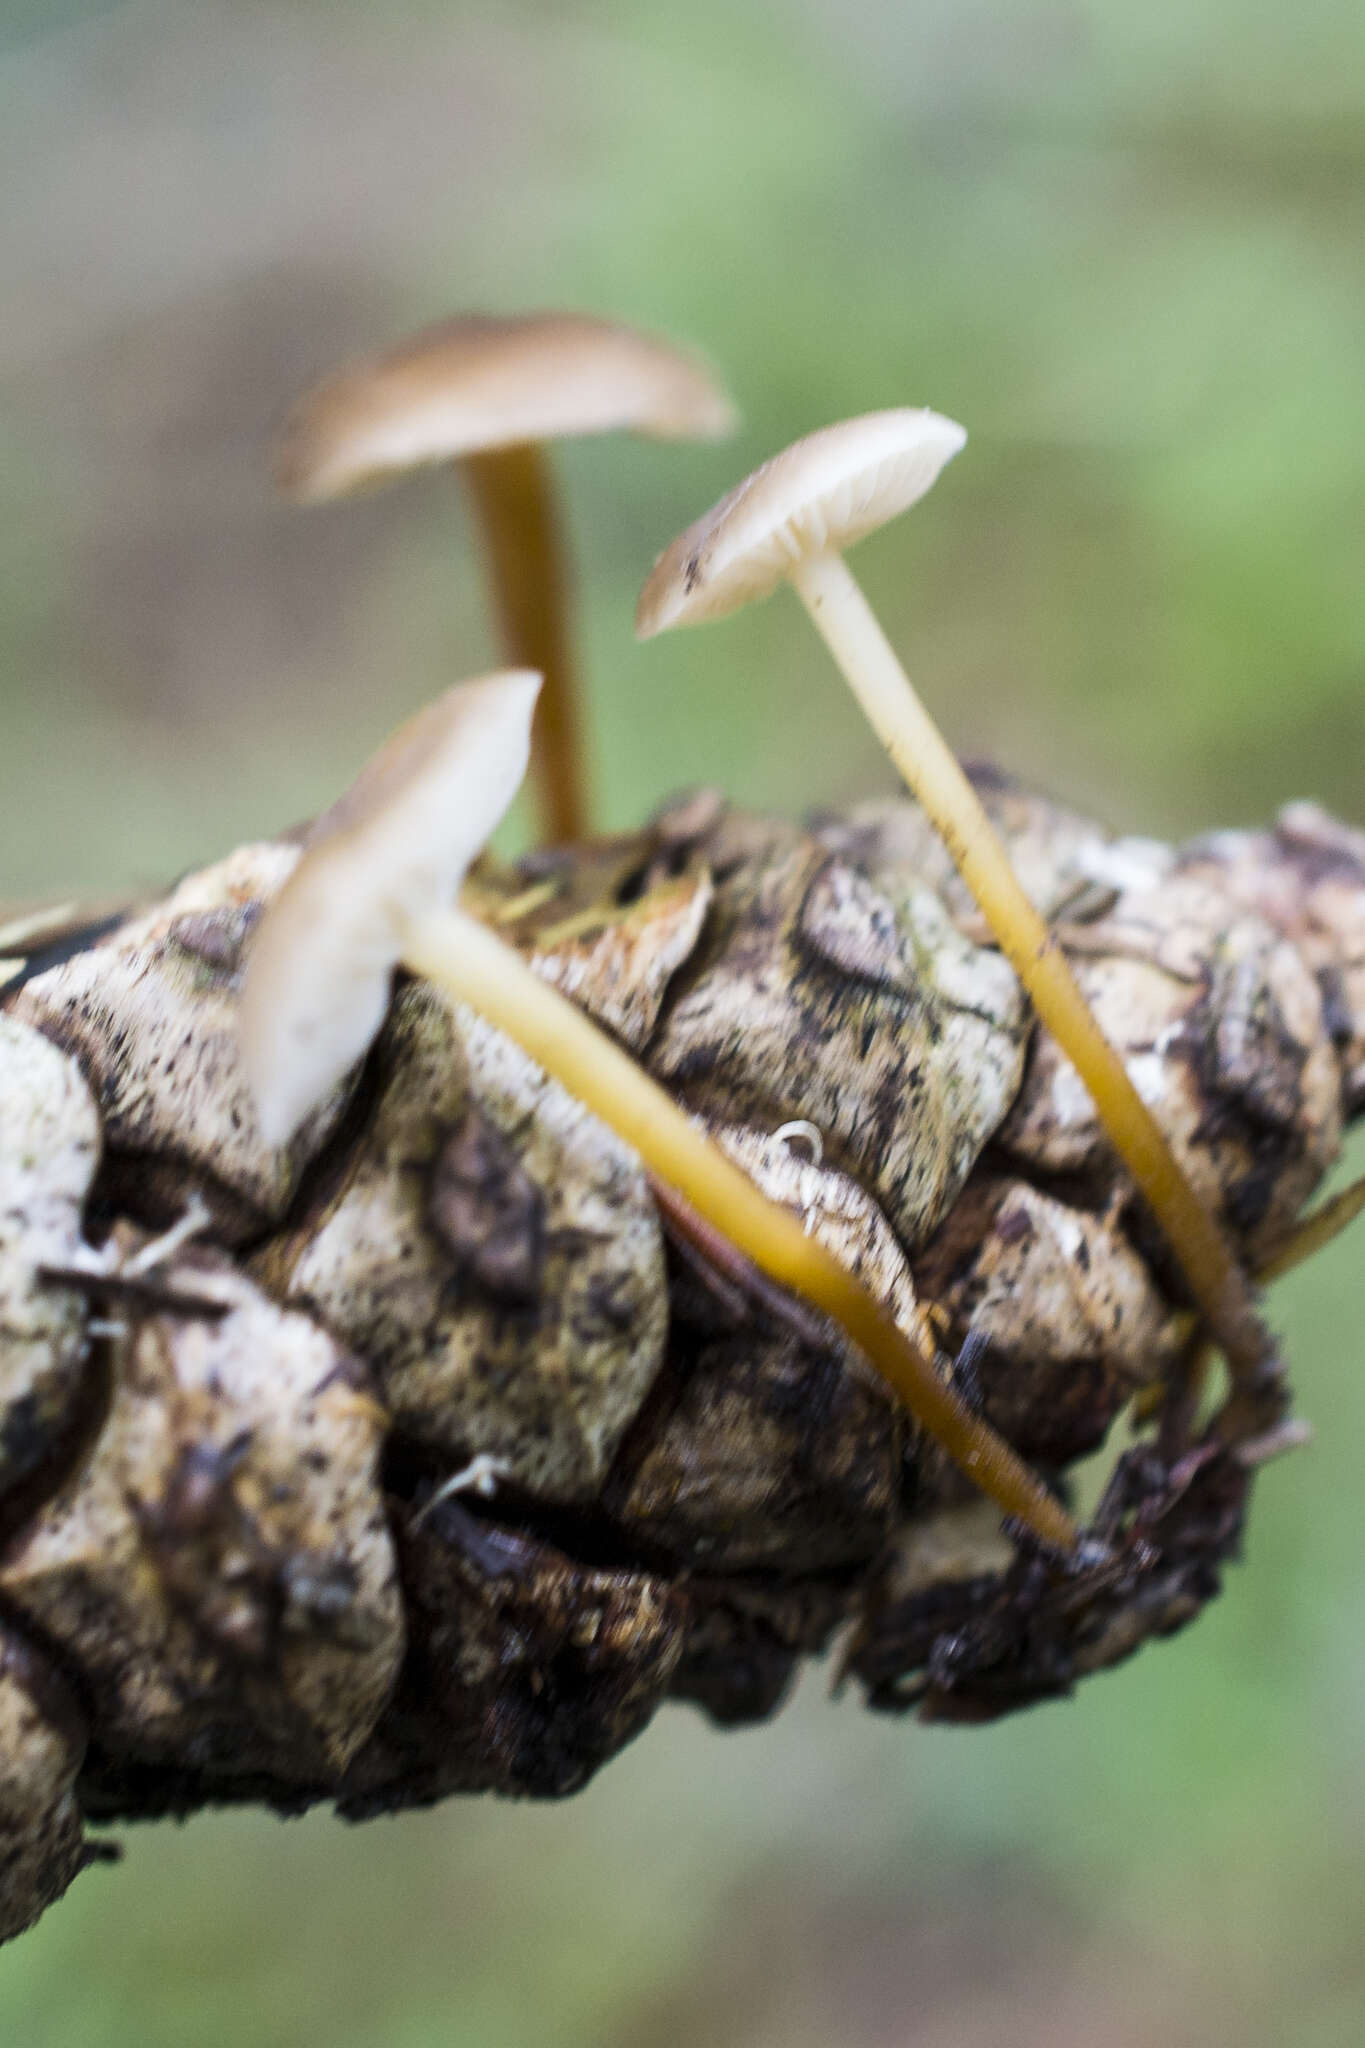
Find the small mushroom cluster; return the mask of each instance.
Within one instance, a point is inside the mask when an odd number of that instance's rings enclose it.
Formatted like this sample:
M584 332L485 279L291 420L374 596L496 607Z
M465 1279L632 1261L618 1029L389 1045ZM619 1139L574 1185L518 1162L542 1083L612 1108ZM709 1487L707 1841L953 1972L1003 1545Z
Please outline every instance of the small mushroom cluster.
M291 1808L325 1796L355 1817L472 1788L562 1794L636 1732L668 1693L730 1723L770 1712L799 1660L851 1623L844 1660L876 1704L969 1719L1059 1691L1196 1613L1236 1545L1252 1467L1292 1439L1279 1364L1251 1285L1306 1253L1352 1206L1298 1218L1365 1097L1365 861L1358 838L1299 806L1273 835L1224 835L1183 852L1122 840L954 761L843 563L841 550L924 495L966 435L932 411L877 412L807 436L750 476L660 556L640 598L639 633L718 617L790 580L914 794L809 827L742 816L704 792L620 841L552 845L505 869L482 852L532 762L550 838L575 837L586 815L559 554L539 444L562 432L719 433L731 408L696 360L618 326L549 317L451 323L320 385L290 417L278 471L293 496L315 501L422 462L462 462L487 534L514 668L450 690L408 721L303 839L245 846L146 912L66 935L16 923L0 940L0 1938L27 1924L87 1860L81 1821L259 1796ZM1162 1426L1121 1462L1088 1532L1073 1522L1065 1479L1136 1395ZM1207 1345L1226 1357L1231 1393L1209 1429L1192 1428Z
M479 840L457 824L442 836L433 808L443 787L431 764L439 753L450 785L438 799L459 820L469 799L483 829L501 811L526 673L474 686L412 722L326 820L256 946L260 959L243 1017L248 1063L264 1122L288 1136L375 1031L382 978L399 960L485 1013L617 1129L666 1188L772 1279L831 1313L949 1452L1001 1506L1062 1552L1074 1548L1075 1527L998 1437L973 1417L927 1356L815 1238L800 1248L786 1219L647 1082L636 1064L521 970L486 925L448 904ZM1277 1419L1286 1398L1276 1349L1256 1309L1249 1274L1075 974L1051 924L1025 889L981 799L933 724L843 560L843 549L920 499L967 439L961 426L928 409L870 413L804 437L744 480L660 555L639 599L638 633L721 617L790 580L981 911L988 927L1151 1210L1232 1378L1227 1427L1247 1433ZM654 341L590 321L542 318L519 322L455 322L325 382L298 407L283 443L282 478L296 495L317 497L420 461L479 455L495 548L508 539L502 590L535 591L537 619L563 618L556 568L541 552L545 496L528 450L544 431L643 423L662 430L714 431L729 408L695 366ZM549 661L549 720L541 719L537 758L562 758L569 781L582 781L554 736L567 730L563 632L522 631L527 605L511 605L511 642ZM355 1015L332 995L337 976L282 963L320 958L313 940L341 889L379 909L365 932L351 913L340 979L354 982ZM828 1119L840 1140L838 1077L812 1073L802 1116ZM831 901L810 914L836 948L855 906ZM489 816L482 816L475 793L481 718L487 727ZM915 1173L892 1202L896 1225L915 1235ZM400 849L399 814L414 808L427 824ZM287 1046L267 1019L278 1008L292 1018ZM504 515L512 502L535 506L520 529ZM883 1177L906 1180L904 1163L888 1159ZM740 1043L749 1039L748 1017L731 1025ZM782 1048L788 1062L815 1033Z

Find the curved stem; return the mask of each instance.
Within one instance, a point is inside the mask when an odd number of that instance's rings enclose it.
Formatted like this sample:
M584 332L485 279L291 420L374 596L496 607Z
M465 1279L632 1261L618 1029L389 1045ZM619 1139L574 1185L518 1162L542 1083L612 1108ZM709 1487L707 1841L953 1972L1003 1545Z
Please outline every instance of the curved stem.
M764 1195L653 1079L569 1001L540 979L512 948L467 913L456 910L412 922L404 933L403 964L470 1006L505 1033L633 1147L653 1174L673 1188L771 1278L833 1318L970 1478L1006 1513L1026 1523L1049 1547L1072 1550L1077 1530L1063 1509L1001 1438L971 1412L865 1287L794 1216Z
M1258 1270L1257 1278L1264 1283L1279 1279L1324 1249L1365 1210L1365 1176L1352 1183L1297 1222Z
M548 465L539 445L527 443L465 456L465 472L485 542L509 664L539 670L544 678L533 727L531 768L544 839L554 844L584 837L589 825L580 728L581 693L569 647L567 568Z
M1238 1383L1252 1384L1275 1371L1273 1345L1255 1309L1249 1280L1179 1164L1164 1134L1134 1086L1122 1059L1103 1034L1052 931L1019 884L1010 859L957 759L927 714L856 581L839 555L829 552L806 560L790 572L792 582L896 766L937 830L1039 1014L1085 1081L1102 1123L1151 1206L1185 1274L1191 1290Z

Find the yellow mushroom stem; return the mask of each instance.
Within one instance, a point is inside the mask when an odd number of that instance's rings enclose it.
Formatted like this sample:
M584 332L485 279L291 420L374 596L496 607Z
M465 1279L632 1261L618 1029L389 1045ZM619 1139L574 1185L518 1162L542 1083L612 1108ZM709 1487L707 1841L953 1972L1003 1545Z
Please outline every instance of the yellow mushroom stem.
M786 1210L765 1196L644 1070L567 1000L541 980L511 947L467 913L456 910L408 921L403 933L403 964L498 1026L628 1143L658 1179L672 1188L774 1281L833 1318L972 1481L998 1505L1055 1550L1070 1552L1078 1539L1074 1522L1002 1438L968 1408L863 1285Z
M1326 1248L1365 1211L1365 1177L1356 1180L1291 1227L1275 1249L1256 1269L1257 1284L1267 1285L1285 1276ZM1196 1413L1203 1398L1213 1360L1213 1349L1206 1339L1194 1343L1195 1330L1187 1331L1184 1364L1179 1374L1181 1407L1187 1416ZM1144 1390L1134 1403L1134 1419L1141 1423L1157 1412L1168 1393L1168 1383L1161 1381Z
M787 573L893 761L936 829L1043 1021L1077 1069L1095 1103L1097 1113L1165 1232L1206 1323L1226 1357L1236 1382L1256 1382L1274 1358L1269 1335L1256 1312L1250 1282L1177 1161L1164 1134L1133 1084L1120 1057L1103 1034L1052 932L1023 889L1001 842L955 756L925 710L855 579L837 551L805 558Z
M1296 1223L1258 1270L1257 1277L1263 1284L1279 1279L1324 1249L1365 1211L1365 1181L1364 1177L1353 1182Z
M567 625L568 577L554 492L544 453L538 444L526 443L465 455L464 469L486 545L509 664L539 670L544 678L534 718L530 769L544 840L560 844L584 837L589 825L580 728L581 693L570 650Z

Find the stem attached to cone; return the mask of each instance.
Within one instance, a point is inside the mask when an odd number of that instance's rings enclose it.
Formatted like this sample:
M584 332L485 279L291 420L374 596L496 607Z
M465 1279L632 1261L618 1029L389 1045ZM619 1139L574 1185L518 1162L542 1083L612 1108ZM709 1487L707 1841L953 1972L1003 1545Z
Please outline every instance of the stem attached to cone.
M1323 1250L1350 1226L1365 1210L1365 1178L1360 1178L1299 1220L1259 1268L1257 1276L1262 1283L1267 1283L1281 1278Z
M1318 1255L1350 1227L1365 1210L1365 1177L1357 1179L1296 1223L1257 1268L1255 1277L1259 1285L1269 1285ZM1174 1375L1180 1404L1175 1431L1198 1411L1213 1361L1211 1345L1205 1340L1186 1347L1183 1370ZM1170 1390L1159 1381L1140 1395L1134 1409L1135 1419L1142 1420L1157 1410Z
M1076 1067L1093 1098L1098 1115L1160 1223L1236 1382L1255 1383L1271 1365L1274 1347L1254 1307L1250 1284L1097 1022L1053 934L1023 890L1007 854L959 763L924 709L869 605L840 555L829 551L806 559L788 571L791 580L892 759L935 827L1042 1019Z
M589 829L580 727L581 694L568 643L568 579L553 488L543 450L533 442L468 454L462 461L486 544L509 663L543 672L544 680L533 725L531 769L544 840L558 844L582 838Z
M652 1173L675 1190L770 1277L834 1319L963 1470L1004 1512L1017 1518L1053 1549L1072 1551L1078 1536L1070 1517L1001 1438L963 1403L865 1287L787 1211L768 1198L646 1073L569 1002L539 978L513 950L469 914L454 910L407 921L403 935L403 963L499 1027L635 1149Z

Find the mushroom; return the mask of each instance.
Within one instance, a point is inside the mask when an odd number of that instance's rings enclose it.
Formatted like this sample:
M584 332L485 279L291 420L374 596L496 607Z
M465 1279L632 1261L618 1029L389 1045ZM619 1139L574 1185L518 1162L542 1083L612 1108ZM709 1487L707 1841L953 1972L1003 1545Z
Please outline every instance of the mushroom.
M973 787L923 706L840 551L919 500L966 441L965 429L931 410L899 409L872 413L827 427L800 439L750 475L660 554L640 596L635 625L642 639L671 627L719 618L790 580L882 742L938 832L1043 1020L1081 1074L1106 1128L1166 1233L1205 1321L1227 1358L1235 1382L1246 1391L1279 1383L1273 1344L1254 1307L1250 1283L1092 1013L1050 928L1023 889Z
M508 943L452 902L465 869L509 803L525 770L538 677L511 670L451 689L398 730L343 797L320 819L300 860L262 918L253 939L241 1003L240 1049L264 1137L279 1144L366 1050L386 1011L392 970L400 964L466 1004L507 1035L636 1150L649 1169L772 1279L833 1317L981 1489L1053 1547L1070 1551L1076 1539L1072 1520L1002 1440L967 1407L866 1288L790 1212L768 1198L634 1060L528 966Z
M707 368L671 345L621 325L579 315L539 314L511 318L461 317L431 327L382 354L340 370L306 393L287 418L276 452L276 481L297 502L318 503L420 465L462 460L485 540L509 661L541 670L545 678L535 733L533 768L545 834L551 841L583 837L587 822L580 734L580 695L567 639L567 571L547 465L539 443L626 428L660 439L722 436L734 426L734 408Z

